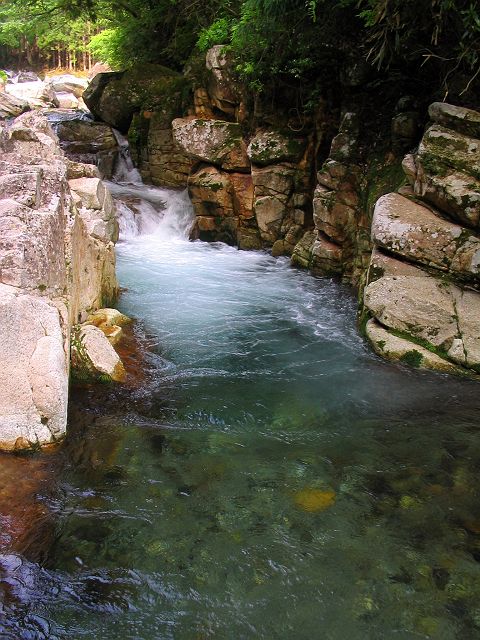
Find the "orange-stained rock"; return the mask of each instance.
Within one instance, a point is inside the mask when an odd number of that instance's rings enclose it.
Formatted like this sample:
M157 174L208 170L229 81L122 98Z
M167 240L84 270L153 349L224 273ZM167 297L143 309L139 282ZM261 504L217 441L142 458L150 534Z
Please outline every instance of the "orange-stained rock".
M188 184L189 192L195 212L197 216L208 216L229 217L233 215L232 187L228 176L229 175L212 166L207 166L202 168L189 177Z
M336 492L330 489L305 488L295 493L294 500L296 506L307 512L315 512L322 511L332 506L336 500Z
M229 176L233 189L233 205L235 214L243 218L251 218L254 216L253 205L253 201L254 193L252 177L250 174L232 173Z
M196 219L198 229L201 231L215 231L216 228L215 217L199 216Z

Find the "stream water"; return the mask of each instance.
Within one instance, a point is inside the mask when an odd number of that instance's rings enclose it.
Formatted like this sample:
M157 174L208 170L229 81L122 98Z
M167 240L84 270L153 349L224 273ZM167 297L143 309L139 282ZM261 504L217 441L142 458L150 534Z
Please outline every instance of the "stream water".
M355 322L356 302L350 291L329 279L316 279L263 252L242 252L225 245L187 241L193 215L185 194L135 185L111 185L120 202L122 239L118 246L118 274L123 290L119 308L139 320L135 330L146 351L142 354L144 372L127 390L79 390L71 411L69 435L59 458L56 489L40 497L54 517L48 546L35 556L28 545L23 553L0 556L2 638L22 639L65 638L156 640L252 639L305 640L467 639L480 637L480 504L478 484L480 449L478 384L389 364L374 356L358 335Z

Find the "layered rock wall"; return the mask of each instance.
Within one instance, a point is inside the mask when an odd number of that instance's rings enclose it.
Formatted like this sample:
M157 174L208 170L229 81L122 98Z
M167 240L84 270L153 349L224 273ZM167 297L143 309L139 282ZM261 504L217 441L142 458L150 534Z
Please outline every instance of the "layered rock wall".
M197 218L195 236L207 240L219 240L247 249L273 247L276 254L291 254L295 245L312 224L311 203L312 164L314 152L311 131L300 134L286 127L247 123L248 111L242 99L242 90L220 45L207 52L203 86L197 86L189 100L184 99L188 79L159 66L151 65L144 69L133 69L123 73L103 73L96 77L84 96L86 103L98 118L128 134L132 156L145 181L159 186L188 188Z
M366 333L376 351L384 357L401 360L419 367L473 374L480 372L480 242L479 226L480 206L480 113L442 103L434 103L428 110L432 122L425 132L416 153L407 155L403 164L409 186L401 189L401 193L390 193L380 198L376 204L372 227L372 237L375 247L371 257L363 299L363 320L366 324Z
M0 360L0 449L17 449L54 442L65 433L68 392L70 329L76 323L85 319L90 311L105 305L116 296L115 261L113 247L118 234L112 201L98 177L96 168L84 165L83 175L79 176L81 165L75 164L75 179L69 175L70 165L60 148L58 140L45 117L39 114L27 113L2 127L0 142L2 153L0 164Z
M156 186L185 187L191 164L191 160L174 145L171 124L173 119L182 115L189 96L189 81L180 74L160 65L143 65L134 67L126 72L99 73L92 81L83 97L91 112L99 119L123 133L128 135L132 156L145 181L150 182Z

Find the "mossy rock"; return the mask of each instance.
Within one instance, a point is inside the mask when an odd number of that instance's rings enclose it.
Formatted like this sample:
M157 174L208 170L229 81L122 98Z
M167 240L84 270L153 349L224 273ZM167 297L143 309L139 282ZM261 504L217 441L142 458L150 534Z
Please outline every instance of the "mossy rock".
M96 76L83 95L84 100L88 107L95 117L109 124L124 133L128 131L134 113L143 111L152 112L157 110L164 111L170 120L180 115L189 98L191 89L190 82L184 76L161 65L148 64L135 66L125 72L103 73Z
M294 137L275 130L260 132L252 139L248 147L247 153L252 163L262 166L288 161L289 162L299 162L303 155L306 145L306 141L304 138Z

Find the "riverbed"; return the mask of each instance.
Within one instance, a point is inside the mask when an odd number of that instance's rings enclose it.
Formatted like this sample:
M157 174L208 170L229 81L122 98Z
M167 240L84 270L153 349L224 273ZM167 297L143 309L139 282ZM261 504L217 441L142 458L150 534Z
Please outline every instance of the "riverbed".
M356 326L356 300L351 290L332 279L313 277L262 251L244 252L223 244L188 240L193 215L186 194L134 185L115 186L112 191L122 202L122 239L117 247L118 275L123 291L118 308L138 321L135 330L144 349L138 382L125 390L77 391L55 488L42 498L54 518L52 539L40 557L12 554L0 557L3 574L3 638L84 638L152 640L254 639L403 640L418 638L460 639L480 637L480 505L478 483L480 456L478 383L382 362L365 344Z

